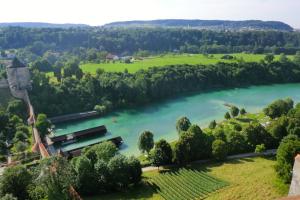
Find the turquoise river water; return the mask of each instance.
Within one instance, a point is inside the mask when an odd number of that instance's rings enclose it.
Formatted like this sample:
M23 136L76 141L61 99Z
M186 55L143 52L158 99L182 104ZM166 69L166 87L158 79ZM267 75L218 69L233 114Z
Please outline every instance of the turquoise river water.
M57 124L55 130L55 135L61 135L76 131L101 125L105 125L109 132L103 139L103 140L118 136L122 136L124 143L120 151L127 155L139 155L137 144L138 138L141 132L145 130L149 130L153 132L155 141L164 138L169 141L177 140L178 136L175 126L176 120L182 116L186 116L190 119L192 123L197 123L202 127L206 127L210 121L214 119L218 121L223 120L224 113L229 109L223 103L228 103L233 104L239 107L244 107L249 112L258 112L269 103L279 98L291 97L296 102L300 102L300 84L277 84L265 86L253 86L246 88L240 88L225 90L215 91L190 95L145 106L140 108L123 110L111 113L107 116L80 121Z

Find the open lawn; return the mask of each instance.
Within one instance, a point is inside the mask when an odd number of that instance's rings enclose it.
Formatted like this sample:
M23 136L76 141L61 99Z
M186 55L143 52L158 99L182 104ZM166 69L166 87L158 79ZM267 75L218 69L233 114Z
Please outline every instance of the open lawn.
M250 158L233 160L222 163L196 164L189 167L189 170L185 169L183 171L188 174L193 172L197 174L204 174L204 177L216 177L218 181L222 180L229 184L229 185L209 195L204 199L213 200L241 200L239 199L248 200L272 200L287 195L289 186L282 183L277 179L274 169L275 160L272 158L264 158L259 157L255 158ZM84 198L87 200L118 200L133 199L162 200L164 199L151 184L152 183L162 179L165 184L169 184L169 188L165 186L160 188L163 191L165 187L169 191L176 189L172 182L168 180L165 176L174 176L170 179L175 179L176 175L179 180L181 175L179 168L169 169L166 175L166 170L147 172L143 174L143 178L144 184L142 184L136 188L132 188L127 192L120 192L112 194L89 198ZM193 180L195 180L196 175L185 180L184 184L180 184L182 190L188 191L186 187L191 187ZM210 187L208 183L207 190ZM202 187L198 187L200 190ZM183 196L186 193L182 193Z
M108 72L123 72L126 68L131 74L141 69L147 69L155 66L157 67L169 65L184 64L189 64L193 65L198 64L205 64L203 65L214 64L220 62L238 62L236 61L242 58L244 61L251 62L257 62L263 59L266 55L256 54L246 54L241 53L237 54L231 54L236 58L232 60L225 60L220 58L225 54L212 54L208 56L205 56L201 54L187 54L173 55L169 54L165 55L146 58L143 60L137 60L129 64L117 62L113 63L112 62L108 63L102 63L98 64L94 63L88 63L80 65L81 69L86 73L88 72L94 74L97 69L102 69ZM276 59L280 58L276 55Z

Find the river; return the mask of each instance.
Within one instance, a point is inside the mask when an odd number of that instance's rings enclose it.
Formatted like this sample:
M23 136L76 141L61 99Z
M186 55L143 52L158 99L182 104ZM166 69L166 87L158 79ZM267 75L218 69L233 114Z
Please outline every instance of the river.
M125 143L122 145L121 152L127 155L139 155L137 144L138 138L142 131L147 130L153 132L155 141L164 138L169 141L177 140L178 136L175 126L177 119L183 116L187 116L192 122L204 127L208 125L210 121L214 119L218 121L223 120L224 113L229 109L223 105L226 103L235 105L240 108L244 107L249 112L259 112L264 107L276 99L290 97L296 102L300 101L300 84L277 84L265 86L253 86L245 88L240 88L216 91L194 94L148 105L140 108L123 110L111 113L107 116L80 121L57 124L55 130L56 134L63 134L100 125L105 125L109 132L103 139L113 138L111 137L121 136Z

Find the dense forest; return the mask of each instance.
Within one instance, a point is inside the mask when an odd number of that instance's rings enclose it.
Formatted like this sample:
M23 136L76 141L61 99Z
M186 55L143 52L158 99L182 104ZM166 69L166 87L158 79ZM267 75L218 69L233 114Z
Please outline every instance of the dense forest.
M167 28L106 28L100 27L72 28L67 29L59 28L33 28L7 27L5 28L0 28L0 50L17 50L16 53L19 58L27 63L31 62L38 58L50 52L57 57L61 58L75 56L81 60L87 60L96 52L106 52L116 54L120 56L132 55L132 54L142 50L146 50L153 54L157 53L168 52L203 53L229 53L238 52L286 54L293 54L300 49L300 32L260 31L214 31L206 30Z
M270 30L293 31L293 28L287 24L277 21L272 21L250 20L241 21L219 20L197 20L175 19L164 19L160 20L140 21L129 21L115 22L107 24L104 26L115 27L143 27L147 26L162 27L188 27L218 30L241 30L245 29L245 30L249 29L262 30Z
M70 63L63 77L59 73L57 74L59 81L56 83L51 83L44 73L37 70L33 70L33 90L29 93L35 108L38 113L45 113L49 116L71 113L90 110L96 108L103 114L111 109L129 106L144 104L176 95L180 95L186 92L203 91L215 88L224 88L263 84L294 82L300 82L300 66L298 62L293 62L287 59L281 59L281 61L273 61L271 56L266 56L266 59L258 63L253 62L223 63L208 66L200 65L181 65L161 67L159 68L154 67L147 70L141 70L133 74L125 73L111 73L98 70L96 76L82 73L76 63Z

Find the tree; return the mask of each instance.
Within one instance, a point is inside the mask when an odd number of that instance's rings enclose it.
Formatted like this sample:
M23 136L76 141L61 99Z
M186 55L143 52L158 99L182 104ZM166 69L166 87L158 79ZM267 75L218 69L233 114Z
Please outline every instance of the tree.
M19 141L15 144L16 151L19 152L24 152L27 148L27 144L25 142Z
M108 170L107 162L101 159L98 159L94 166L95 170L95 174L97 181L97 189L100 191L105 191L105 190L109 189L110 185L111 185L109 181L110 179L109 168Z
M51 124L49 120L48 120L46 115L44 114L38 114L37 120L35 125L38 130L40 133L42 137L45 137L49 132L50 127L51 129Z
M134 156L130 156L127 160L127 162L129 170L129 177L130 183L137 184L141 181L142 170L140 161L136 158Z
M267 54L264 59L267 63L269 63L273 62L274 58L274 55L272 54Z
M95 194L97 190L97 178L95 175L94 171L94 167L91 161L85 156L81 156L77 159L76 160L74 165L74 169L77 175L77 184L76 184L79 189L79 191L80 193L88 195Z
M289 183L291 179L292 175L291 171L292 171L295 156L299 153L300 153L300 141L298 137L294 135L289 135L285 137L284 137L280 143L279 148L278 146L276 158L277 162L275 168L280 178L287 183Z
M217 125L216 121L214 120L210 122L209 127L211 129L215 129L215 128Z
M64 200L68 200L70 199L70 195L69 190L70 190L70 186L75 186L76 188L76 176L73 169L66 159L67 158L56 156L52 156L52 157L45 159L43 159L40 165L41 172L41 176L39 177L39 181L46 193L49 200L55 200L59 199Z
M85 155L94 165L97 161L98 160L103 160L107 162L113 157L118 154L118 150L116 146L111 142L103 142L99 144L98 144L83 150L83 155Z
M116 155L109 161L108 166L109 171L111 180L112 180L113 185L117 188L124 188L128 186L130 182L130 177L128 163L126 157L122 155Z
M227 133L227 139L228 153L231 154L237 154L244 153L248 151L249 151L249 145L248 145L245 137L241 132L233 131L229 131L231 132Z
M38 70L42 72L49 72L53 70L52 65L45 59L40 59L36 60L34 63L33 61L32 68Z
M246 111L243 107L240 111L241 116L242 115L246 114Z
M213 133L213 134L215 141L217 139L221 140L226 141L226 136L224 130L225 129L220 128L216 129Z
M227 156L228 150L227 145L224 141L220 140L216 139L218 140L215 140L212 144L212 154L215 159L219 161L225 160Z
M159 140L155 145L154 151L153 152L151 156L152 160L152 164L158 167L159 169L159 166L170 164L172 161L172 150L170 145L166 140L162 139L163 140Z
M260 144L265 144L267 148L268 147L271 145L272 139L270 135L261 124L257 123L251 123L247 126L246 126L242 132L242 133L246 139L246 140L249 144L252 150L254 151L255 147Z
M19 100L14 100L9 102L7 108L7 112L11 115L16 115L23 118L27 115L27 110L25 105L23 101Z
M149 131L145 131L140 135L138 143L139 149L143 152L141 153L147 152L148 155L150 151L153 147L154 146L153 133Z
M231 116L235 117L238 116L239 112L239 109L235 106L231 106L230 111L231 112Z
M183 137L178 140L175 145L174 152L175 161L179 164L185 164L191 161L192 160L191 149L191 137Z
M205 134L198 125L192 124L194 125L191 125L187 132L183 132L180 137L181 138L185 137L189 138L191 149L190 155L191 154L193 160L203 159L208 157L211 153L211 142L208 135Z
M277 120L272 122L267 128L268 131L272 136L275 139L279 142L281 141L283 137L285 137L288 133L287 128L289 124L289 120L286 116L282 116Z
M11 194L19 199L26 199L28 198L28 194L27 189L29 185L32 181L32 176L30 173L24 166L19 165L17 166L9 167L5 169L1 178L0 183L0 190L1 194Z
M6 113L2 111L0 111L0 130L4 130L7 125L8 125L9 119L8 115Z
M186 117L181 117L183 118L178 119L176 123L176 128L178 133L182 132L183 131L187 131L188 129L191 125L191 124L190 120Z
M0 200L19 200L11 194L5 194L5 196L1 197Z
M289 60L287 56L283 53L281 53L279 59L280 62L283 63L287 63Z
M298 64L299 66L300 64L300 51L297 51L294 57L294 63Z
M229 112L226 112L224 116L225 119L228 120L232 117L230 115Z
M289 98L288 98L284 100L280 99L275 101L270 104L265 108L263 110L264 113L268 116L273 119L281 116L282 115L286 115L293 107L294 102Z

